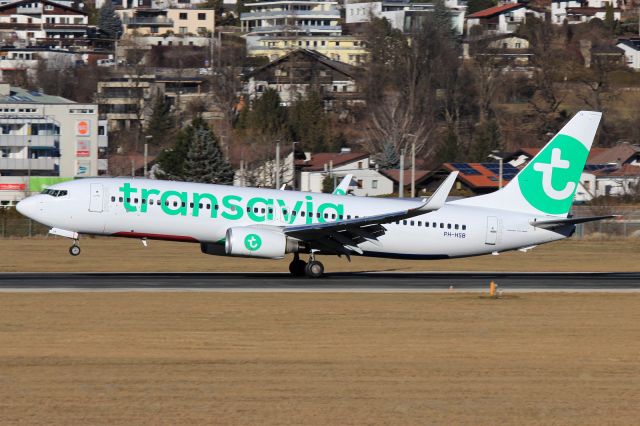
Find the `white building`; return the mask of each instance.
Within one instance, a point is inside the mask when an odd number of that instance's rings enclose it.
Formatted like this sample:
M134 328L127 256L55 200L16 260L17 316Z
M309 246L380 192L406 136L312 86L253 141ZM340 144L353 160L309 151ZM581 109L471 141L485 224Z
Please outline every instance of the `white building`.
M349 148L344 148L338 153L304 153L306 159L295 159L295 181L293 177L292 157L291 153L281 161L281 177L280 182L288 187L307 192L323 192L323 184L325 179L330 179L337 185L347 175L352 174L354 185L350 187L349 193L359 196L377 196L391 194L394 190L393 181L373 168L369 154L360 152L351 152ZM275 187L275 164L273 160L269 160L263 166L254 168L250 170L237 170L233 185L246 186Z
M500 5L476 12L467 16L467 21L466 26L467 34L472 34L472 28L476 27L481 29L482 33L499 34L512 33L516 31L520 25L526 21L527 16L534 16L544 20L544 13L538 12L531 9L524 3L509 3Z
M625 58L627 66L635 70L640 70L640 38L632 38L630 39L620 39L616 46L624 51Z
M250 37L275 35L273 36L298 35L341 35L342 31L340 24L340 12L337 7L338 1L318 0L285 0L278 2L263 1L244 4L249 12L242 13L240 18L242 31L247 33L247 43L250 44Z
M372 17L384 18L388 20L393 28L406 32L410 31L414 24L419 24L420 17L427 13L433 12L434 8L434 3L415 3L402 1L398 2L390 1L378 1L376 2L350 2L345 5L345 22L348 24L370 22ZM458 35L463 34L466 5L460 5L457 0L448 0L445 4L450 11L452 23L452 27Z
M72 44L73 39L86 39L91 28L88 23L88 13L57 2L45 0L23 0L12 3L0 5L0 39L7 43L17 39L32 44L39 42L46 42L57 41L59 45Z
M298 160L295 169L299 170L298 187L301 191L322 192L324 178L334 179L337 185L344 176L351 174L356 185L350 188L350 192L358 196L379 196L393 193L393 181L379 172L371 164L370 154L361 152L353 152L349 149L344 149L338 153L308 153L305 160Z
M106 123L98 120L98 107L94 104L80 104L64 98L47 95L0 83L0 204L5 205L14 204L31 192L38 192L44 186L64 180L82 177L96 176L106 172L107 168L106 160L99 159L101 153L106 152L107 144Z

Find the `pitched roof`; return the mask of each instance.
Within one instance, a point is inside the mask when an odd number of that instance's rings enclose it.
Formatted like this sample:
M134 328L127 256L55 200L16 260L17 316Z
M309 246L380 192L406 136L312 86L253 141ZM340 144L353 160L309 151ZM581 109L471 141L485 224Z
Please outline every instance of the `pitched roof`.
M521 3L510 3L512 4L507 4L499 6L496 6L476 12L468 16L467 18L487 18L507 12L513 10L525 7L525 4Z
M294 55L302 54L327 66L351 78L356 78L356 73L358 72L358 68L354 66L341 62L333 60L322 54L314 50L304 49L297 49L281 57L250 72L245 76L250 77L256 75L267 68L275 66L287 60Z
M88 15L88 13L78 9L59 3L47 0L23 0L1 5L0 6L0 11L13 8L25 4L41 3L44 5L49 5L73 12L77 14Z
M346 164L368 158L370 154L363 152L341 152L337 153L326 152L322 153L317 153L311 154L311 158L308 160L296 160L296 165L304 169L304 171L319 171L324 170L325 166L331 163L334 168Z
M590 164L622 163L626 163L636 157L640 157L640 148L639 146L626 143L620 143L610 148L593 148L588 160L587 163Z
M494 168L498 165L495 163L444 163L443 166L447 171L459 171L458 178L471 188L482 189L489 189L493 188L497 189L499 186L499 172L487 169L489 167ZM507 164L503 164L503 186L514 177L518 170Z
M380 173L391 179L395 183L399 183L400 173L400 169L389 169L385 170L380 170ZM419 182L424 179L430 175L430 171L426 170L415 170L415 182ZM403 175L403 183L405 187L411 185L411 169L405 169Z
M617 177L632 176L636 177L640 176L640 166L628 164L625 164L620 167L612 171L602 173L605 176Z

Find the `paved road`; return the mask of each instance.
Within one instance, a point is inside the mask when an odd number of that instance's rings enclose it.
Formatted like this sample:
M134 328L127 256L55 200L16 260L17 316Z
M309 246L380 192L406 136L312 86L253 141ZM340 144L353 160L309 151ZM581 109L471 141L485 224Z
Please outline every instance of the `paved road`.
M483 272L453 273L446 272L406 273L333 273L319 279L295 278L283 273L8 273L0 274L0 290L54 291L59 290L107 290L175 290L246 291L432 291L453 289L460 290L485 290L492 279L504 290L526 291L640 291L640 273L487 273Z

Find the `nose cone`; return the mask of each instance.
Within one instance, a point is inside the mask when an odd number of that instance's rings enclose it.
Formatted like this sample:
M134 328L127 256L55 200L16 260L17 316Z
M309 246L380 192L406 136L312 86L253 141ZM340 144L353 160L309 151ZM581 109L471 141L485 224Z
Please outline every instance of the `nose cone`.
M32 196L24 199L17 204L16 208L18 212L27 217L34 219L34 217L40 209L39 204L37 200L37 196Z

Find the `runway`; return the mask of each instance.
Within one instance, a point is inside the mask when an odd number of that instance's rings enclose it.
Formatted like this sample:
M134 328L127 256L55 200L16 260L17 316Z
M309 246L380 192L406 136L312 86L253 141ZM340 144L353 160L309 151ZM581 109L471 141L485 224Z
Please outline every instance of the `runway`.
M356 273L334 273L318 279L294 278L284 273L6 273L0 274L0 291L209 291L232 292L416 292L439 291L485 291L492 280L504 291L520 292L533 291L551 292L555 291L598 292L620 291L635 292L640 291L640 272L628 273L575 273L443 272L404 273L400 272L360 272Z

